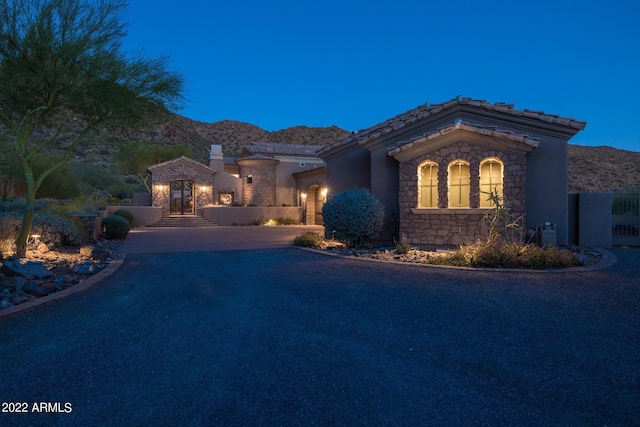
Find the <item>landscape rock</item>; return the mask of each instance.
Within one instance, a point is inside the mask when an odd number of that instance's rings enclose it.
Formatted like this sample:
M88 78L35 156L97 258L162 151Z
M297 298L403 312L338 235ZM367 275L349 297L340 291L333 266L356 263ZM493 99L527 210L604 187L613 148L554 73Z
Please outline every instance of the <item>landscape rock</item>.
M55 290L52 285L51 287L39 285L33 281L29 281L21 288L24 292L37 297L42 297L47 295Z
M50 276L53 274L45 268L42 262L28 261L23 263L18 259L13 259L5 261L3 267L3 271L8 270L15 275L27 277L41 278L45 278Z
M50 250L48 246L44 243L40 243L38 246L37 251L42 254L48 253Z
M2 299L0 302L0 309L7 308L13 305L10 301L6 299Z
M93 274L98 271L99 271L99 266L97 266L91 261L86 261L75 266L73 270L73 272L78 274L87 275Z
M102 247L96 246L92 246L88 245L80 248L80 255L87 258L91 258L95 260L103 260L108 258L111 256L111 252L107 249Z

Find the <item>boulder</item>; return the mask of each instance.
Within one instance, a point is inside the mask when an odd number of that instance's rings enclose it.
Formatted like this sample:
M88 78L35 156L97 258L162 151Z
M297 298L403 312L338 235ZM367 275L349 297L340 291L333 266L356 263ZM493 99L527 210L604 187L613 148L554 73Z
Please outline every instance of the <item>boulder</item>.
M10 301L6 299L2 299L0 302L0 309L7 308L13 306L13 305Z
M2 273L6 270L10 271L14 275L26 277L31 277L39 279L49 277L53 273L45 268L42 262L28 261L22 263L19 259L15 258L15 259L4 261L2 269Z
M91 258L97 260L103 260L109 258L111 255L110 251L103 247L87 245L80 248L80 255L87 258Z
M100 266L93 263L93 261L86 261L77 265L73 268L73 272L77 274L82 274L87 275L96 273L100 270Z
M36 297L42 297L47 295L55 290L52 286L43 286L38 284L33 281L28 281L21 289L26 293L32 295Z
M37 248L37 251L42 254L48 253L50 250L48 246L44 243L40 243Z

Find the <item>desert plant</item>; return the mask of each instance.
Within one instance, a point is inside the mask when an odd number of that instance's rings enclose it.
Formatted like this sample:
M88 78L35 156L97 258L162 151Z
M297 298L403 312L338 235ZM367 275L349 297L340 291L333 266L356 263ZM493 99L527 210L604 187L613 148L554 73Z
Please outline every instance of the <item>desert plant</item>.
M322 211L325 228L335 239L342 242L351 247L360 247L371 242L374 238L378 236L382 228L384 220L384 207L368 190L356 188L339 193L330 198L325 204Z
M488 234L488 243L501 242L509 243L509 242L521 240L524 232L524 228L522 224L522 217L517 217L511 213L512 202L508 201L498 193L497 188L489 192L480 191L482 194L486 194L491 202L492 209L487 212L483 219L483 225L487 228Z
M125 209L118 209L112 214L115 215L120 216L124 218L128 221L130 225L132 224L134 219L134 215L129 211Z
M130 230L130 223L124 217L117 215L109 215L101 220L101 229L103 234L106 239L117 239L122 240L126 238Z
M80 246L86 241L86 237L82 227L72 219L66 218L47 211L35 213L31 236L39 235L38 241L45 243L50 247L63 246ZM13 253L15 247L14 243L19 233L21 226L21 222L17 213L9 213L0 217L0 251L4 254ZM35 240L30 240L29 243L35 242Z
M276 225L296 225L300 223L300 221L296 219L289 217L276 217L275 220Z
M79 246L83 244L86 239L86 237L78 223L70 219L46 211L37 213L34 218L32 233L40 235L40 240L51 247L60 246Z
M396 243L395 252L400 255L406 254L411 250L411 246L409 244L403 243Z
M324 241L323 237L317 232L309 230L304 230L300 235L296 236L292 242L292 244L297 246L317 248L321 247Z

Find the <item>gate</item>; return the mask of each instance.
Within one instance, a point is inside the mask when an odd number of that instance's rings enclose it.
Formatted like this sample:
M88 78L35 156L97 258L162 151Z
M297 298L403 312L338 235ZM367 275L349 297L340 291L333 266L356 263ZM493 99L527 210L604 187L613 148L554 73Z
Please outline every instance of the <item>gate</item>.
M613 245L640 246L640 204L639 202L640 196L639 192L640 188L630 189L613 195L612 212L612 241Z

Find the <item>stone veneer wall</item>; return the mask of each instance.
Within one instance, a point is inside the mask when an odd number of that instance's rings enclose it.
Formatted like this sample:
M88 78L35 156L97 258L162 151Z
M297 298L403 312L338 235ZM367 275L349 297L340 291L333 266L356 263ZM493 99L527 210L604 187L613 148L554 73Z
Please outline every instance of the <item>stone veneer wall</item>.
M276 172L277 160L255 159L248 160L238 159L237 163L240 165L240 176L242 180L243 202L244 205L258 206L275 206L276 202ZM248 183L247 176L252 175L252 183Z
M410 244L435 245L458 245L487 237L482 226L482 221L487 209L480 209L479 176L480 162L488 158L495 158L503 162L503 192L505 200L513 204L511 214L525 218L525 183L526 157L521 154L499 151L463 142L458 142L441 148L400 164L399 173L400 241ZM470 164L471 185L470 208L448 209L448 165L455 160L464 160ZM438 189L439 197L438 208L418 208L418 166L426 160L438 163Z
M202 215L202 207L213 205L212 175L206 173L198 170L187 164L182 164L165 170L157 171L152 174L152 205L162 207L162 216L170 216L170 182L178 180L188 180L193 181L194 185L193 191L194 195L194 205L196 215ZM162 190L157 189L159 185L163 186ZM204 191L200 188L203 186L207 188Z

